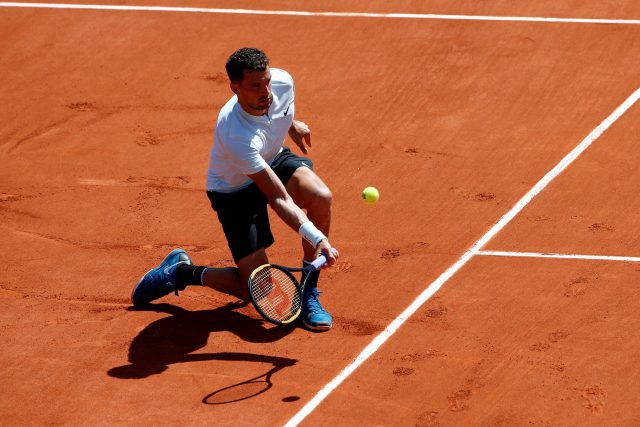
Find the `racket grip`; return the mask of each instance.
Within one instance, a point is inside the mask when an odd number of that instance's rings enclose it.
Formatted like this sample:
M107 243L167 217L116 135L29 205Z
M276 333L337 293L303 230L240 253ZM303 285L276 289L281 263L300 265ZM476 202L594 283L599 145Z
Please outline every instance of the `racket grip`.
M314 270L316 270L322 267L327 261L327 259L325 255L321 255L313 261L311 262L311 266L315 267L314 268ZM332 252L336 250L332 248Z
M314 270L316 270L320 268L327 262L327 257L326 259L325 255L321 255L313 261L311 262L311 266L315 267L314 268Z

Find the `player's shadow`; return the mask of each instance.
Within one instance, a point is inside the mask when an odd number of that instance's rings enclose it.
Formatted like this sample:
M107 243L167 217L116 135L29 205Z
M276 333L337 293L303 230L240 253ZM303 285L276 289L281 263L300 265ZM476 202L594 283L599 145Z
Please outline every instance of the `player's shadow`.
M293 331L295 327L266 327L264 322L234 311L239 305L231 303L223 307L210 310L191 311L169 304L160 304L150 305L144 309L172 315L153 322L143 329L133 340L130 346L128 356L129 364L112 368L107 372L110 376L123 379L139 379L164 372L171 364L212 360L228 360L251 361L271 363L275 366L282 366L295 363L295 360L273 360L268 356L262 356L240 353L192 353L206 346L209 336L213 332L229 331L235 334L241 339L249 342L262 343L277 341Z

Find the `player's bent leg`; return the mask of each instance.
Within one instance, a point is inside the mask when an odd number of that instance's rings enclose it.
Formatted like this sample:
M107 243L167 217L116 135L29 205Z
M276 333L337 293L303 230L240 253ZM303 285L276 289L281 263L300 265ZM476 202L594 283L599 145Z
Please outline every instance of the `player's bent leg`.
M149 303L154 300L169 294L173 292L177 293L184 288L177 285L176 269L180 264L191 264L191 259L184 250L177 248L170 252L160 264L159 266L148 271L135 286L132 292L131 299L134 306L138 307Z
M298 167L286 185L287 191L298 205L303 208L321 211L325 214L330 216L332 200L332 194L330 190L318 175L311 169L304 167Z
M190 266L178 266L178 281L183 287L189 285L199 285L208 287L212 289L235 297L248 302L248 278L252 271L258 266L268 262L265 251L261 248L253 253L241 259L237 263L238 267L225 267L221 268ZM197 271L201 271L200 275Z
M234 296L248 302L248 278L252 271L259 266L268 262L264 248L259 250L238 261L238 267L232 267L216 268L192 265L191 260L183 249L174 249L159 266L146 273L135 287L132 293L132 301L135 306L141 306L170 293L184 290L189 285L205 286L220 292ZM191 274L200 270L202 274Z
M207 266L202 273L201 282L202 285L223 293L234 296L245 301L247 296L243 289L239 273L238 268L234 267L212 268Z
M258 267L269 262L264 248L261 248L256 251L242 258L236 262L240 283L240 290L243 300L249 301L248 288L248 283L251 273Z
M329 235L331 219L333 196L330 190L326 185L311 169L304 167L299 167L295 172L287 183L286 188L296 204L307 211L307 216L325 235ZM315 251L310 245L305 245L305 259L312 261Z
M329 234L333 196L330 190L318 176L310 168L300 167L296 171L285 187L298 206L307 210L307 216L325 235ZM328 331L332 326L332 317L323 307L319 300L320 293L317 288L320 271L314 271L307 280L303 296L301 319L304 326L309 329L316 331ZM316 249L303 240L304 259L303 267L314 259Z

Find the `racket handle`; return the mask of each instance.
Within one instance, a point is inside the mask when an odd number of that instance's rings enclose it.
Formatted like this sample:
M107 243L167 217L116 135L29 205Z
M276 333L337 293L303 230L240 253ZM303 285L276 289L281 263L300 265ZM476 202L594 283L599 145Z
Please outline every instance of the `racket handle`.
M311 262L311 266L315 267L314 268L314 270L316 270L322 267L327 261L327 259L325 255L321 255L313 261ZM332 252L336 250L332 248Z
M320 268L327 262L327 257L326 259L325 255L320 255L320 256L313 261L312 261L310 265L314 267L314 270L316 270Z

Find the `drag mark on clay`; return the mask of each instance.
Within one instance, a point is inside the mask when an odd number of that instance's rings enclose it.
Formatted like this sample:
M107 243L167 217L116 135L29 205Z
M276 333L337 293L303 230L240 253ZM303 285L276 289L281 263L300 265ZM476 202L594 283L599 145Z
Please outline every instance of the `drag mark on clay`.
M401 255L400 250L396 249L387 249L381 254L380 258L387 260L391 260L397 258Z
M458 412L466 410L469 408L468 402L471 396L471 390L465 389L460 389L446 398L449 402L449 410L453 412Z
M65 105L66 108L76 111L83 112L91 112L96 110L96 106L93 103L89 102L75 102Z
M556 344L568 337L571 333L564 331L561 330L552 332L548 335L547 340L542 341L529 345L529 350L533 352L546 352L552 348L552 344Z
M72 239L46 234L13 229L14 234L28 238L32 238L48 241L52 243L68 245L88 249L123 250L139 251L141 250L164 251L170 248L180 246L186 250L196 253L205 251L211 248L206 245L195 245L183 244L179 245L174 242L151 244L135 244L108 242L100 242Z
M227 75L221 72L216 72L218 73L208 73L204 74L202 78L207 81L208 81L219 84L220 85L225 85L228 83L228 79Z
M4 193L0 193L0 202L11 202L20 200L21 197L16 195L8 194Z
M338 262L333 266L332 270L335 272L345 273L350 271L353 267L352 263L348 262Z
M133 104L111 105L106 105L98 107L95 103L86 101L77 101L66 104L65 107L71 110L81 112L93 112L99 110L109 114L125 111L193 111L195 110L210 111L212 106L208 104L195 104L191 105L183 104Z
M13 153L27 142L47 135L57 131L60 127L62 125L68 121L68 119L61 122L55 122L45 126L39 128L31 132L25 136L12 143L6 143L11 144L8 149L8 153L12 154Z
M429 160L432 158L431 156L426 154L422 154L421 151L414 147L407 147L409 148L404 148L403 151L408 157L416 158L420 158Z
M473 201L484 202L492 200L496 198L495 194L491 192L484 192L474 193L467 190L461 187L450 187L449 190L456 194L460 195L463 199Z
M382 330L383 327L375 323L357 319L353 319L342 317L335 317L336 323L340 329L344 330L348 334L356 336L366 336L371 335Z
M332 278L337 274L349 273L352 269L353 268L353 264L347 261L343 262L339 260L332 268L327 270L326 274L328 278Z
M529 345L529 350L533 352L544 352L550 349L551 345L547 342L540 342Z
M399 377L408 376L413 374L414 373L414 369L409 367L395 367L393 371L393 375Z
M548 338L549 342L553 343L554 344L566 338L571 334L565 331L557 331L549 334Z
M140 248L140 246L125 244L111 243L93 242L71 239L40 233L25 231L14 229L14 234L25 237L48 241L53 243L70 245L87 249L91 248L106 249L133 249Z
M130 176L124 180L108 178L82 178L78 180L79 185L90 186L127 187L139 187L156 188L189 191L203 191L199 188L191 187L186 186L191 183L191 177L185 176L146 177L138 176Z
M594 223L589 226L589 230L594 233L599 232L612 232L615 230L614 227L609 225L605 223Z
M487 201L492 200L496 197L495 194L488 192L481 192L483 193L478 193L473 195L469 198L470 200L481 201Z
M526 218L529 219L534 222L542 222L551 220L551 217L542 215L534 215Z
M172 140L178 137L190 136L207 135L213 132L212 127L207 124L202 124L200 125L192 126L187 128L159 134L150 130L137 130L133 131L134 135L134 141L138 146L143 147L155 146L159 145L166 140Z
M128 298L109 298L81 295L76 297L68 296L58 293L50 293L45 290L28 292L24 292L23 288L13 287L5 283L0 283L0 290L6 292L19 295L21 299L54 301L66 303L95 305L104 306L101 309L97 308L92 309L93 312L119 310L132 304Z
M585 387L580 396L583 398L583 406L593 414L596 415L602 415L604 411L605 402L606 398L606 392L602 388L597 385Z
M151 177L129 176L125 182L129 184L136 184L146 186L155 187L172 188L178 186L189 184L192 179L188 176L179 176Z
M441 351L434 349L430 349L423 352L418 352L414 353L406 354L400 357L400 361L406 361L415 362L438 357L445 357L448 355Z
M426 310L425 316L429 318L441 318L447 315L447 308L443 306L440 307L432 308Z
M438 419L440 416L439 412L435 411L427 411L422 413L417 416L415 426L418 427L439 427L440 425Z
M11 208L8 206L4 205L0 205L0 211L8 212L14 214L27 217L33 219L37 219L41 218L41 216L33 213L17 209Z
M393 260L403 255L411 254L422 249L428 248L431 245L427 242L422 241L418 241L406 246L402 250L400 249L392 248L384 250L380 256L381 259L388 260Z
M151 131L145 130L147 131L142 131L136 132L135 137L135 143L139 146L143 147L152 146L156 146L160 144L160 138Z
M589 280L584 277L579 277L572 280L568 283L564 285L565 289L564 296L568 298L573 298L578 297L585 294L589 284Z
M458 390L450 394L447 398L449 402L448 410L452 412L460 412L469 409L469 402L472 396L473 390L478 390L484 388L487 377L491 375L496 370L496 362L486 359L479 359L473 366L469 375L465 378L464 383L460 385Z

